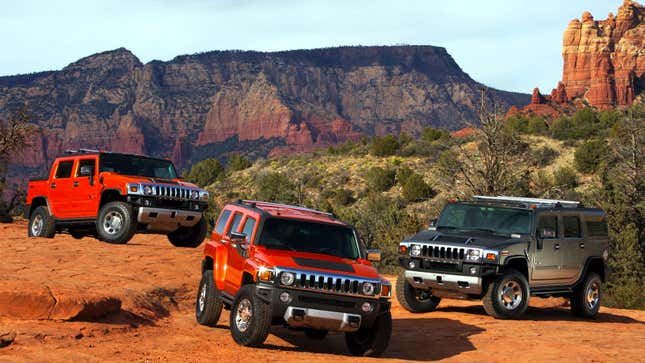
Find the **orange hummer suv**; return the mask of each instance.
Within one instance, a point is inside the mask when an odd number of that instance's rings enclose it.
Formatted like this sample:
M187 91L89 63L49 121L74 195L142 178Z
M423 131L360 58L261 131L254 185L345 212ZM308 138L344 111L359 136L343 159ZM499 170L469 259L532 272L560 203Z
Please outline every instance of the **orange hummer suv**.
M68 151L67 155L56 158L46 178L30 178L24 216L29 219L28 236L53 238L55 233L68 232L75 238L91 235L110 243L120 244L127 243L135 233L156 233L165 234L173 245L181 247L197 247L205 238L208 226L202 215L208 207L208 192L180 179L171 161L136 155L105 152L85 149Z
M210 239L205 245L202 273L196 304L196 319L200 324L214 326L218 320L224 307L230 311L230 328L233 339L242 346L258 346L264 342L272 325L279 324L301 330L311 339L324 339L329 331L344 332L347 347L353 355L378 356L386 349L391 335L390 283L380 276L370 262L380 260L380 251L364 249L356 232L351 226L337 219L331 214L301 207L256 201L239 201L223 207Z

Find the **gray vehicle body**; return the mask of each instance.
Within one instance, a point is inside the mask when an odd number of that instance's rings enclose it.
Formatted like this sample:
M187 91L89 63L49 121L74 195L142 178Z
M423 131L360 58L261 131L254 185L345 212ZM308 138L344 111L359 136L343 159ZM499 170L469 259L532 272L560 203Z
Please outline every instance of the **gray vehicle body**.
M524 275L529 283L531 296L561 296L568 297L575 287L583 281L587 273L591 271L598 273L604 281L605 275L605 263L608 253L608 238L606 232L605 213L599 209L575 207L517 204L503 206L530 210L532 233L524 235L516 234L505 236L476 231L458 232L431 228L408 238L399 244L407 251L399 256L400 264L406 269L405 276L412 287L431 290L432 295L439 297L468 298L477 299L482 297L489 282L509 269L517 270ZM547 237L541 236L538 226L542 218L556 218L557 224L555 236ZM578 219L579 235L565 235L564 219L569 223ZM468 261L465 257L468 249L479 249L482 257L479 261ZM412 245L420 245L422 249L421 256L410 256ZM463 204L475 204L500 205L500 203L474 201ZM486 255L495 256L494 260L485 259Z

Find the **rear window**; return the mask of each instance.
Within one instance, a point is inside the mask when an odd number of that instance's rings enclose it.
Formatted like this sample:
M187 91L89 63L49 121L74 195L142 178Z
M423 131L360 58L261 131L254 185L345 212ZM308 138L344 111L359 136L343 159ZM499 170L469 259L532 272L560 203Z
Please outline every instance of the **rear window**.
M247 242L250 242L251 240L254 228L255 228L256 220L250 217L248 217L245 222L244 225L243 230L242 232L246 234L246 238Z
M224 210L221 215L219 219L215 228L216 233L221 234L219 235L223 234L224 230L224 229L229 219L231 212L230 210Z
M74 161L72 160L70 161L65 161L59 162L56 173L55 178L69 178L71 175Z
M233 222L231 227L229 231L232 232L236 232L240 229L239 228L243 215L240 213L235 213L234 217L233 218Z
M606 221L602 220L603 221L585 221L586 225L587 233L589 237L607 237L608 235L608 231Z
M563 216L564 238L576 238L581 237L580 224L579 218L576 216Z

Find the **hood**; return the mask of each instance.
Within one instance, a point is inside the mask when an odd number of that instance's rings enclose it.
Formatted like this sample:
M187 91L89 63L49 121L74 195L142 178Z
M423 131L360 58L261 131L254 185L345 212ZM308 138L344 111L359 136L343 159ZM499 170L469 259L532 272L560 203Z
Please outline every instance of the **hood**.
M529 237L521 234L520 238L511 238L506 236L484 232L478 232L474 231L470 232L451 233L447 232L432 230L424 230L408 238L403 242L423 242L439 244L443 244L457 246L480 247L488 249L501 249L516 243L522 243L528 241Z
M255 258L270 266L316 271L330 274L355 276L361 278L380 279L378 272L369 262L361 259L355 260L343 258L322 254L288 251L269 249L259 246L255 248Z
M194 184L184 181L177 179L167 179L147 177L142 176L124 175L111 172L104 172L100 174L105 177L110 175L117 176L125 183L133 183L156 184L163 184L171 186L181 186L189 188L198 189L203 189Z

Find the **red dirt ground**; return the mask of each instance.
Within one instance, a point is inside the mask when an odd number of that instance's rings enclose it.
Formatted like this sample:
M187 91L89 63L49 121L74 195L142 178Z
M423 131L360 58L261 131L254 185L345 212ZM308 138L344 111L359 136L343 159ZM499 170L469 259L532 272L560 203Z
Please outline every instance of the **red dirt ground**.
M240 347L233 342L228 329L228 311L224 312L218 326L211 328L198 325L194 318L194 298L200 276L201 249L178 249L171 246L163 236L139 235L125 246L109 245L90 238L75 240L70 236L60 235L53 239L26 238L26 223L0 225L0 333L16 330L17 336L13 344L0 349L0 361L59 361L82 362L127 361L182 362L222 361L227 362L273 362L378 361L373 358L358 359L347 354L342 335L334 334L322 342L307 340L302 333L279 327L274 327L264 347L255 349ZM582 320L571 316L563 299L534 299L524 319L515 321L496 320L486 315L478 302L444 300L436 312L421 315L409 314L393 301L393 333L389 347L381 359L422 361L439 360L464 362L549 361L557 360L570 362L615 361L645 361L645 311L638 311L602 308L597 321Z

